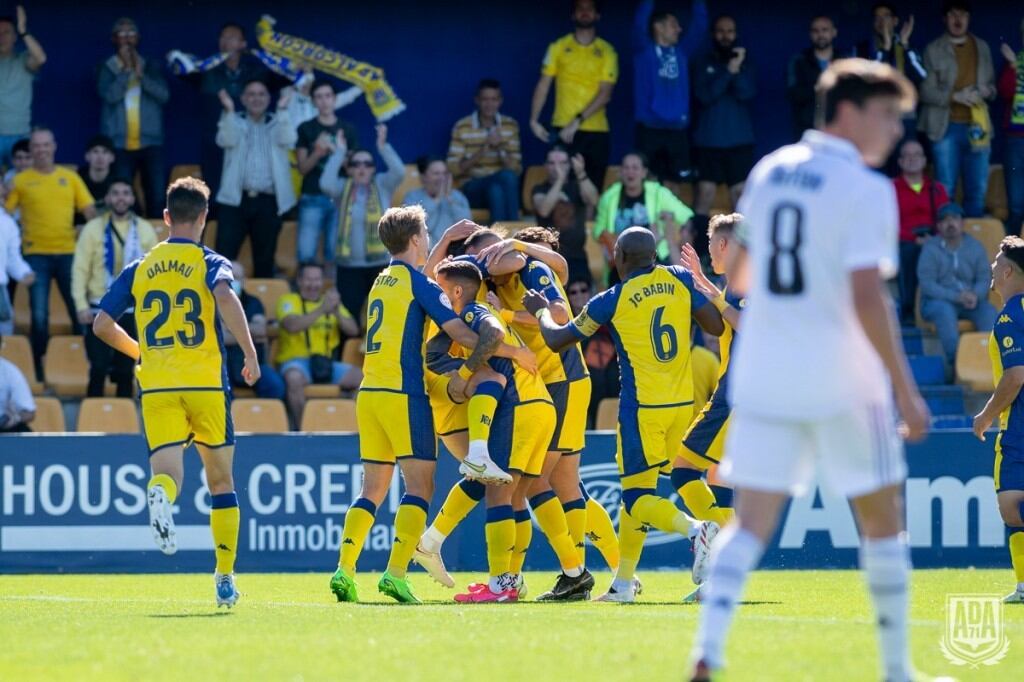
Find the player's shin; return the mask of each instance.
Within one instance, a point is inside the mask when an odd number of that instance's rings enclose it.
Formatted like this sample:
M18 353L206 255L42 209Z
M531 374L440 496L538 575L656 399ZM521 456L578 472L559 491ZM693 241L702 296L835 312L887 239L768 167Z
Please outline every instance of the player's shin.
M876 614L876 626L882 662L884 679L909 679L912 673L912 667L909 660L908 635L907 629L910 558L905 534L883 538L863 538L860 552L860 562L866 578Z
M676 490L693 517L699 520L713 521L723 526L728 520L718 507L715 495L702 476L703 472L696 469L676 466L672 471L671 476L672 487Z
M586 505L586 536L589 540L599 551L609 567L613 572L617 570L620 559L618 539L615 528L607 511L600 503L590 497L581 482L580 486Z
M585 556L585 537L587 521L587 513L586 504L582 497L578 499L563 503L562 506L566 521L568 531L576 548L580 565L586 565Z
M620 508L619 522L618 545L621 556L616 572L613 587L618 592L624 592L631 589L631 584L641 555L647 532L646 527L641 522L630 515L623 504Z
M553 491L549 490L533 496L530 500L530 505L533 510L539 525L547 538L560 563L563 573L571 577L576 577L582 574L582 567L579 562L579 557L568 529L564 512Z
M1024 527L1013 527L1007 526L1007 534L1008 546L1011 559L1011 564L1014 570L1016 580L1018 584L1018 592L1024 585ZM1022 515L1024 515L1024 502L1022 504Z
M471 457L480 453L487 454L487 445L496 408L504 390L501 384L495 381L484 381L477 385L467 404L469 448L469 453Z
M424 530L429 506L427 501L419 497L407 493L403 496L395 518L395 538L390 555L387 570L391 575L397 578L404 578L417 543Z
M229 574L233 572L236 556L240 522L240 512L236 492L212 495L212 500L210 518L210 525L214 543L216 559L216 573L221 574Z
M533 528L532 519L529 510L524 509L514 511L515 532L513 552L510 559L509 572L515 574L520 574L522 571L527 551L532 540Z
M644 489L634 489L623 490L623 498L631 515L644 523L664 532L675 532L680 534L687 535L693 526L693 520L668 500L656 495L654 488Z
M487 556L489 572L489 586L492 592L497 593L508 589L499 584L500 578L510 572L510 564L516 542L516 524L511 504L506 504L487 508L485 532L487 547Z
M439 553L444 540L453 532L455 528L475 507L483 498L487 487L478 482L462 479L453 486L430 527L425 531L420 539L420 548L426 552Z
M373 502L366 498L360 496L350 507L345 518L342 540L339 557L339 567L350 576L354 575L357 562L367 536L372 528L377 507Z

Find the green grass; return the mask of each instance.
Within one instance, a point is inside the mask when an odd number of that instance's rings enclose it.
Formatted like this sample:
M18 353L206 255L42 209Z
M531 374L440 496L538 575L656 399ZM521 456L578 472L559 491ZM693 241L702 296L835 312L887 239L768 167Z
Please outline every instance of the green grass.
M698 607L677 602L690 583L688 573L644 573L645 592L637 605L585 603L464 606L451 603L451 592L434 584L423 573L413 573L415 590L427 603L420 607L389 604L376 591L377 575L359 575L362 604L337 604L327 589L329 574L247 574L238 577L243 599L232 611L215 609L210 575L85 576L81 575L0 576L0 680L229 680L523 680L538 681L681 680L697 621ZM752 578L728 647L730 680L877 680L875 644L868 600L859 574L848 571L757 572ZM1006 606L1006 627L1012 646L1000 664L973 671L947 663L940 653L947 593L1007 593L1013 576L1008 570L915 571L912 607L912 642L916 666L933 675L951 675L963 680L1018 680L1024 668L1024 607ZM534 596L547 587L554 575L530 574L527 579ZM599 589L607 586L609 576L597 574ZM457 575L460 586L479 575Z

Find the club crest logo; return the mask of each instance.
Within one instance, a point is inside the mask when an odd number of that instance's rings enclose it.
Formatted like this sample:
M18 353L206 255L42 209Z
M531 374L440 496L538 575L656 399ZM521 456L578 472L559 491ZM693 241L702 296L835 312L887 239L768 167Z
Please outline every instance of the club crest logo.
M999 595L976 594L947 595L947 611L945 632L939 647L947 661L955 665L976 668L980 665L992 666L998 663L1005 657L1010 645L1004 626L1003 604Z

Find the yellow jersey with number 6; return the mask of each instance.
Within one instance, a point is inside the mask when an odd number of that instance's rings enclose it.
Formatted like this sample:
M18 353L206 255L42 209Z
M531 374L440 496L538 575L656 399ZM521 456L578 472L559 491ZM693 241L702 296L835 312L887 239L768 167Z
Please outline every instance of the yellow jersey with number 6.
M232 282L231 264L226 258L191 240L172 238L157 245L140 259L130 264L122 271L100 303L100 308L116 320L130 307L134 307L141 358L136 368L136 374L142 393L173 390L227 390L228 385L222 337L213 290L221 281Z

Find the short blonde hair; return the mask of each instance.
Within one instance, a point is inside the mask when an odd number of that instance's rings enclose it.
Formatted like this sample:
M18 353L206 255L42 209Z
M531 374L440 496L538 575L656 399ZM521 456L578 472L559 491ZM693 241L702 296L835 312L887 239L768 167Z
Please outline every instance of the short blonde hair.
M408 206L388 208L378 222L378 230L380 241L392 255L403 252L408 249L411 238L426 229L426 213L422 206L416 204Z

